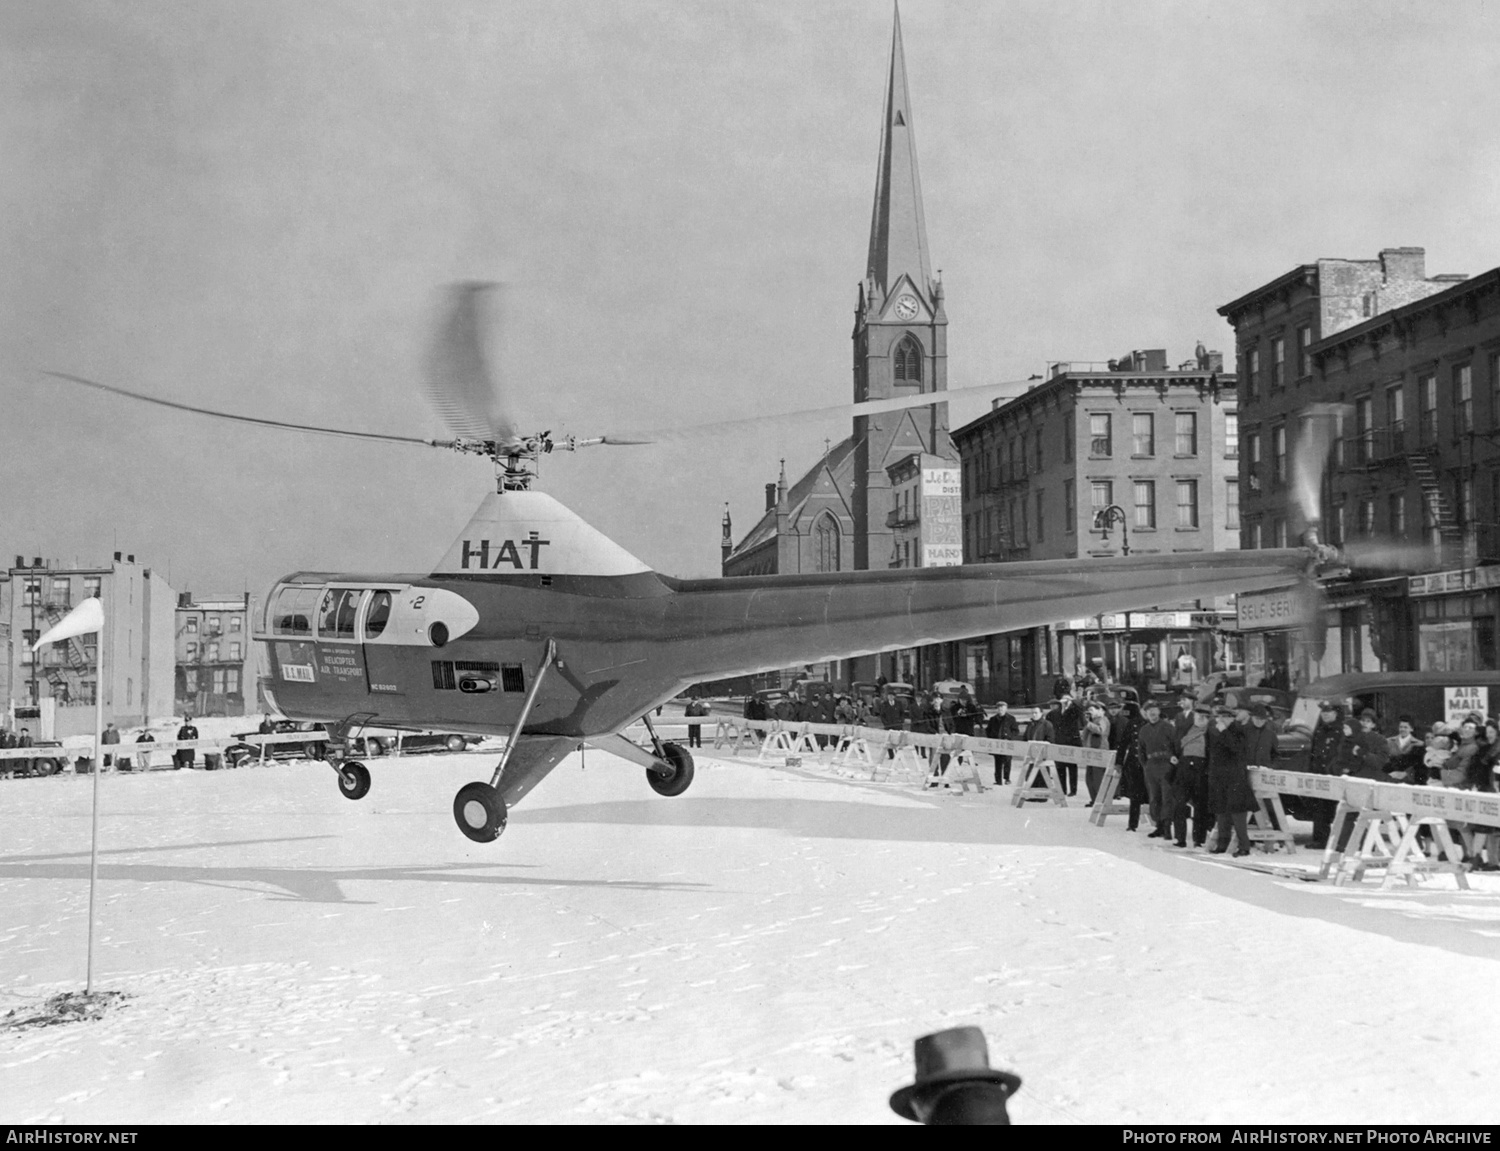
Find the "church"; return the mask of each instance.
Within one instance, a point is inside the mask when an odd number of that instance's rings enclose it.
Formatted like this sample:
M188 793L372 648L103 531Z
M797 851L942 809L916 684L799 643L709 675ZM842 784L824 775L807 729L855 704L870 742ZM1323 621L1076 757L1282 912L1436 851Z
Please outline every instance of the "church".
M743 538L734 544L728 514L723 523L722 570L725 576L846 571L899 566L891 470L914 456L958 460L949 437L947 404L855 417L850 435L834 444L794 482L788 482L784 460L778 483L767 484L765 513ZM925 225L912 113L898 12L895 18L867 261L858 291L853 332L853 402L896 398L947 390L946 317L942 284L933 274ZM849 678L874 677L873 657L850 669Z

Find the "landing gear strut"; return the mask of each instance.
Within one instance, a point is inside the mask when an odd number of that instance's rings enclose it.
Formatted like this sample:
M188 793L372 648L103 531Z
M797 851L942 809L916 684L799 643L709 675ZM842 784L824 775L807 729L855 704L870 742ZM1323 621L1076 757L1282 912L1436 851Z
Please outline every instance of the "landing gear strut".
M669 797L680 795L691 785L694 775L694 761L689 751L677 743L660 741L648 714L642 717L660 765L648 768L647 779L649 784L658 794Z
M504 831L507 821L507 807L498 788L508 761L519 741L525 724L547 672L557 658L555 640L548 638L537 673L526 696L506 747L489 783L479 782L469 783L460 789L454 800L454 818L462 833L475 842L492 842Z

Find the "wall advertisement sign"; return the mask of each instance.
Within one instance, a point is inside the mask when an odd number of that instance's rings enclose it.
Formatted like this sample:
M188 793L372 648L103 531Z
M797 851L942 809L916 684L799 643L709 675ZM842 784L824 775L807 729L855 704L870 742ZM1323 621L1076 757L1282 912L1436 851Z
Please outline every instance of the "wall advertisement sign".
M921 473L919 532L923 567L958 566L963 563L961 490L961 472L959 466L923 466Z
M1450 724L1460 724L1470 713L1478 713L1483 719L1488 717L1489 690L1482 686L1465 686L1463 687L1445 687L1444 692L1444 709L1446 722Z

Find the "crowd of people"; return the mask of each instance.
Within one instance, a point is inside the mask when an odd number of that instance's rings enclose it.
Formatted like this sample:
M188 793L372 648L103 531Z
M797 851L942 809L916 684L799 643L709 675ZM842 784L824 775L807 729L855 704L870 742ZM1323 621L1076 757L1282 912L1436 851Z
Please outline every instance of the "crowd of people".
M1277 729L1264 702L1232 707L1205 701L1187 684L1174 697L1136 701L1112 695L1100 678L1081 668L1079 677L1059 677L1049 706L1012 708L1003 700L987 713L964 684L951 691L922 691L880 681L874 698L795 690L771 707L755 696L746 703L746 718L859 725L934 734L982 735L988 738L1112 750L1121 775L1116 797L1128 801L1127 831L1138 831L1144 815L1151 827L1147 838L1162 838L1180 848L1212 846L1214 853L1249 854L1248 816L1258 808L1248 768L1276 765ZM1347 716L1342 705L1327 701L1312 732L1306 770L1314 773L1494 792L1500 782L1500 722L1474 714L1456 724L1437 722L1422 732L1412 716L1401 715L1393 734L1382 731L1374 710ZM1500 829L1462 828L1469 863L1476 870L1500 870ZM1327 847L1337 802L1304 798L1287 806L1313 823L1312 848ZM1078 795L1078 765L1057 757L1059 785L1068 796ZM1106 771L1090 765L1083 774L1090 807L1097 801ZM996 785L1012 784L1012 756L995 754L993 772Z

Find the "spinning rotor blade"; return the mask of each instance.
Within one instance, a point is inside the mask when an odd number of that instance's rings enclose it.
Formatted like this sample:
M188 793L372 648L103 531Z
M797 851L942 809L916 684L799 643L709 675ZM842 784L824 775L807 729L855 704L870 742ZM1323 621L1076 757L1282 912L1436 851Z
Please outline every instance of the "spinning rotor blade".
M484 349L485 322L481 316L482 297L501 288L497 283L465 282L447 287L443 315L426 359L426 390L432 405L452 432L464 439L505 443L517 440L516 426L506 411L497 377L491 371Z
M266 427L348 438L442 447L453 446L451 442L381 433L374 433L293 423L219 411L195 406L105 384L67 373L44 371L45 375L79 385L164 407L210 417Z
M1425 544L1406 541L1369 539L1349 541L1339 549L1352 567L1364 570L1381 570L1402 573L1414 573L1430 569L1433 559L1433 549Z
M1324 476L1331 461L1333 445L1340 432L1344 416L1351 410L1350 405L1330 403L1312 404L1302 411L1299 442L1290 463L1290 492L1294 506L1303 515L1303 528L1319 526L1322 520L1322 492Z
M925 393L908 397L867 401L759 415L651 431L632 431L620 436L607 436L591 442L605 442L613 444L641 444L673 442L727 433L779 422L805 422L811 418L854 417L931 406L954 399L1010 393L1002 397L1008 399L1022 394L1033 381L1012 380Z

